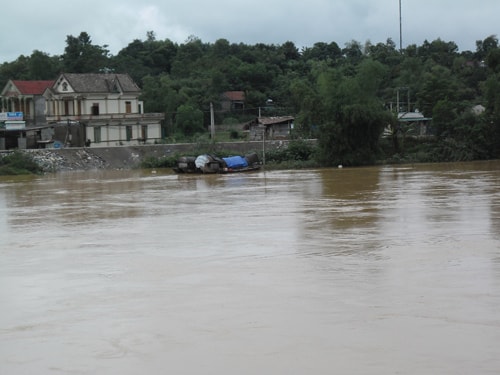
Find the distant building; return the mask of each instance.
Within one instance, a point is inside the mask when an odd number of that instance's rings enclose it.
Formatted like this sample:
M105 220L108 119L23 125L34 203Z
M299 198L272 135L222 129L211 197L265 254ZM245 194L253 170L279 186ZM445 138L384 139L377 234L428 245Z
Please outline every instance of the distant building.
M1 92L0 99L0 150L12 148L18 148L23 149L37 147L37 141L40 137L41 128L46 127L45 108L45 99L42 95L46 88L53 84L53 81L35 81L9 80Z
M402 112L398 113L398 121L400 125L404 125L405 131L408 135L421 136L430 135L429 126L432 119L426 117L420 112L417 110L414 112Z
M244 91L225 91L221 96L221 106L223 111L230 111L241 110L245 108L245 95Z
M274 117L259 117L247 124L245 127L249 132L249 140L262 140L264 135L266 139L286 139L290 138L294 123L294 116L276 116Z
M45 99L43 96L44 91L49 87L53 85L54 81L50 80L27 81L19 80L9 80L3 89L0 96L0 102L1 112L23 112L23 121L25 121L27 127L42 125L46 123L45 112Z

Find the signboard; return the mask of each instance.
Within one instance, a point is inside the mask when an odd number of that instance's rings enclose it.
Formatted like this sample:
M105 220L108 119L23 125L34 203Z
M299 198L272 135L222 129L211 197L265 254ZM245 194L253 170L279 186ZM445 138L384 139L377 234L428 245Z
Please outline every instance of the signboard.
M0 121L23 121L23 112L0 112Z
M6 121L5 124L5 129L8 130L21 130L26 128L25 121Z

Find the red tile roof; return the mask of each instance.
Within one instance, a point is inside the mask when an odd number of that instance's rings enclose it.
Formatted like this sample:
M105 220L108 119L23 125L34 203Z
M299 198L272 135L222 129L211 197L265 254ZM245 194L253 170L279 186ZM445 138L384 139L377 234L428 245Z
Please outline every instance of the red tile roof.
M12 82L23 95L42 95L46 88L51 87L55 82L52 80L27 81L13 80Z

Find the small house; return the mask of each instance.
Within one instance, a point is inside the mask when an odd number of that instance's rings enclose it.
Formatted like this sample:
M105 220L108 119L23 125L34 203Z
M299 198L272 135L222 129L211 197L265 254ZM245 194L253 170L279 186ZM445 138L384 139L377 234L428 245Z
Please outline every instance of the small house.
M414 112L400 112L398 115L398 121L400 128L404 128L405 133L409 135L416 136L423 136L430 135L430 128L429 126L432 119L426 117L420 112L417 110Z
M264 136L266 139L289 139L294 125L294 116L276 116L274 117L259 117L246 125L249 132L249 140L262 140Z
M245 95L244 91L225 91L221 96L221 105L222 111L234 111L241 110L245 108Z

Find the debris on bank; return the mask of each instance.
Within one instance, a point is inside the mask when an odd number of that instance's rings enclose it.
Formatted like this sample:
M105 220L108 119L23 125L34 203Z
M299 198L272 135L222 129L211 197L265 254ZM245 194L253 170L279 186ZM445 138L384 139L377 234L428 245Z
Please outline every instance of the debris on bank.
M83 170L104 169L108 167L107 163L100 157L90 152L86 149L79 149L69 153L62 153L45 149L39 150L25 150L42 169L45 172L71 171L74 170Z

